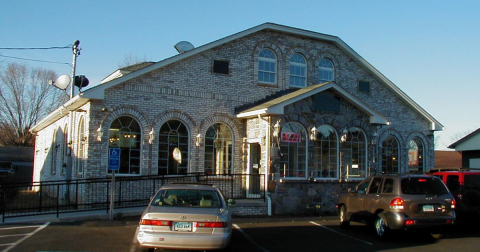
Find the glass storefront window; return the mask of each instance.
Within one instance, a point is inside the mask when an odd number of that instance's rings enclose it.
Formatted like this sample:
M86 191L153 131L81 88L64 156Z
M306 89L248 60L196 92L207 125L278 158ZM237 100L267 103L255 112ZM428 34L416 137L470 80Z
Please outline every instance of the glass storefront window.
M338 178L338 138L335 130L332 126L328 125L321 125L318 129L316 140L314 140L313 154L314 156L314 175L312 176L319 178Z
M307 178L306 161L306 134L303 126L298 123L294 122L289 122L283 126L281 131L280 138L280 149L281 153L280 164L280 168L279 172L281 177L286 178Z
M136 120L128 116L121 116L114 120L111 125L109 131L109 148L120 148L120 169L115 173L122 174L140 174L141 141L142 138L140 125ZM108 173L112 173L112 171L108 169Z
M158 164L158 175L169 175L186 174L188 171L188 162L189 158L188 154L189 146L189 134L186 126L180 121L174 119L163 124L158 135L159 137Z
M205 157L204 170L206 174L231 174L233 171L233 141L232 134L230 129L227 125L220 123L216 123L208 128L205 137Z
M399 150L398 141L394 136L390 135L383 140L381 148L382 154L382 172L396 174L394 173L399 173L398 152Z

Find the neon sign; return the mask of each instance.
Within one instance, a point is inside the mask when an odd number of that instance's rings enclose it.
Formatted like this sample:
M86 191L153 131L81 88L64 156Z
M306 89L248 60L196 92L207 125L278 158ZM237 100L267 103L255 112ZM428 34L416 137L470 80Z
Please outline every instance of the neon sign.
M301 134L299 133L286 132L282 132L281 135L281 141L283 142L296 143L300 143L301 141Z

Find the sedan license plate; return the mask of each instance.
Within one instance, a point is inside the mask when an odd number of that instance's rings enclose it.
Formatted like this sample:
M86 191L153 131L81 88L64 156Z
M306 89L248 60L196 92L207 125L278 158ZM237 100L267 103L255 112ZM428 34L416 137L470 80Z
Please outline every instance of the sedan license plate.
M424 205L423 208L423 212L434 212L434 206L432 205Z
M191 232L192 230L192 223L190 222L174 222L174 231L187 232Z

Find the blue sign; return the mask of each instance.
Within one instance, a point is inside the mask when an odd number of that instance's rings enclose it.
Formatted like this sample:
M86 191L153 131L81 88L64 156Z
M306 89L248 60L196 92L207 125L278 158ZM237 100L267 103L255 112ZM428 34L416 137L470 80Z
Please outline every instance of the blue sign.
M109 170L119 170L120 164L120 148L109 148Z

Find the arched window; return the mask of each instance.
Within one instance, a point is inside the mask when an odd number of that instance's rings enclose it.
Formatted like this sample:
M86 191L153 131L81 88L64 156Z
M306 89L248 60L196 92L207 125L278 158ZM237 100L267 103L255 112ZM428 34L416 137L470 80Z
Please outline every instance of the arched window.
M321 125L318 129L316 140L314 140L314 146L313 150L314 160L314 177L329 178L338 178L338 138L335 130L332 126L328 125Z
M344 156L346 172L346 178L362 178L366 177L367 167L367 146L366 135L361 129L356 127L351 127L348 131L346 140L344 144Z
M293 55L290 59L290 86L293 87L299 87L301 88L306 87L306 62L305 58L301 55L297 53Z
M303 126L298 123L294 122L289 122L282 127L280 138L280 149L281 153L280 164L281 164L279 172L280 172L280 177L289 178L307 178L306 161L306 134Z
M140 125L136 120L129 116L122 116L115 119L112 123L109 130L109 148L120 148L120 167L117 173L122 174L140 174L141 142L142 137ZM113 171L109 170L107 171L110 173Z
M329 59L323 58L322 59L320 62L319 69L319 79L320 83L332 81L334 81L334 66L332 62Z
M61 176L65 175L67 166L66 161L67 163L67 156L71 155L70 154L69 152L68 137L68 126L66 125L64 126L63 143L61 147L62 163Z
M409 171L413 173L423 173L424 171L424 157L423 152L424 154L424 149L423 144L420 138L416 137L409 141L408 164Z
M217 123L209 127L205 135L205 158L204 169L206 174L231 174L233 170L233 141L232 134L230 128L226 125L222 123Z
M391 135L389 135L383 140L382 145L382 172L387 173L399 173L399 166L398 157L399 147L397 138Z
M271 49L264 49L259 53L258 60L258 81L262 83L275 84L277 84L276 83L277 61L276 56Z
M86 143L85 126L85 122L84 117L81 117L79 124L78 134L78 138L77 143L78 143L77 150L76 162L77 168L77 172L79 175L83 175L84 171L85 155Z
M189 148L189 134L186 126L181 121L175 120L171 120L164 123L160 129L159 136L158 165L158 174L165 175L185 174L188 172Z
M50 167L50 173L51 175L55 175L56 174L57 158L57 154L59 146L57 146L57 131L59 130L55 130L53 136L53 138L50 149L51 160Z

